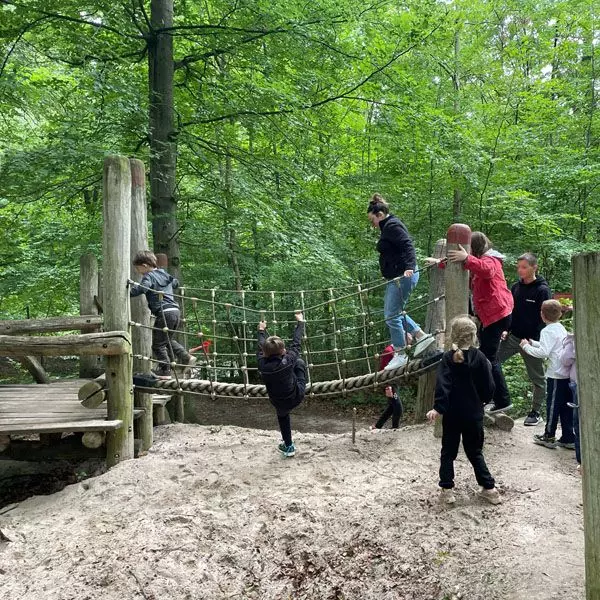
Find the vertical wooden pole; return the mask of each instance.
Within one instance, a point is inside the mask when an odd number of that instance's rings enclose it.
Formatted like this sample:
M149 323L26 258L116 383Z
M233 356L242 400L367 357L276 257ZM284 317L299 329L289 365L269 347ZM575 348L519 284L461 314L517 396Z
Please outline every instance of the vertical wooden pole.
M573 284L574 288L575 340L576 348L581 441L585 552L586 594L587 600L600 600L600 460L600 404L597 397L597 392L600 388L600 304L598 300L600 293L600 252L575 255L572 259Z
M98 296L99 290L98 263L95 255L91 254L85 254L80 257L80 315L87 315L98 314L98 307L95 300ZM100 362L99 357L92 355L83 356L79 357L79 378L94 378L100 375L102 369Z
M118 156L105 157L103 187L104 207L103 254L104 259L103 274L104 326L107 331L127 331L129 327L129 294L128 287L131 228L131 175L129 161L126 157ZM107 433L107 463L109 467L123 461L134 457L132 368L132 357L130 353L107 358L106 379L109 387L108 402L108 418L122 420L123 424L121 428Z
M131 181L131 240L130 263L130 278L135 281L140 281L141 277L135 270L132 264L133 258L137 252L148 249L148 229L145 167L143 161L136 159L130 159ZM132 327L132 344L133 354L145 356L151 356L152 332L148 327L151 319L145 294L131 299L131 320L142 325L142 327ZM134 405L145 410L144 414L135 421L137 435L142 441L142 449L146 452L153 444L153 417L152 394L134 391ZM133 358L133 372L148 372L151 364L138 358Z
M447 331L444 342L444 349L448 350L451 346L450 327L452 320L459 315L468 314L469 300L469 272L463 268L463 263L453 263L447 262L445 272L445 319ZM455 223L449 227L447 234L447 251L456 250L460 244L465 250L470 251L471 229L466 224ZM437 419L433 434L437 437L441 437L442 431L442 419Z
M433 406L436 376L436 370L431 370L419 378L417 396L415 407L415 421L419 422L425 419L427 413ZM442 331L436 335L436 348L444 347L445 313L445 299L428 305L424 328L426 332ZM434 267L429 270L429 302L445 293L445 270ZM433 257L442 258L446 256L446 239L441 239L436 242Z

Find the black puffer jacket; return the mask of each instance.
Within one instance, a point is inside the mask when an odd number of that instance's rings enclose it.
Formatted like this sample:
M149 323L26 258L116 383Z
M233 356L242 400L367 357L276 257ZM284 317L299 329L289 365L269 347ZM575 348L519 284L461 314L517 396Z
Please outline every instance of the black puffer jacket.
M406 270L416 270L416 255L414 245L406 227L396 216L390 214L389 216L379 222L381 233L380 238L377 244L377 249L380 254L379 261L382 276L387 279L391 279L403 275Z
M439 413L460 420L474 421L483 419L484 413L484 405L492 400L495 388L491 370L491 364L479 349L472 347L467 350L463 350L464 362L456 364L453 360L454 350L445 352L437 371L436 386L434 398L434 409Z
M541 306L544 301L551 298L552 294L547 282L543 277L537 276L533 282L526 284L521 280L513 285L511 289L514 300L514 306L512 314L512 320L510 332L520 339L528 339L539 340L541 331L544 326L540 313Z

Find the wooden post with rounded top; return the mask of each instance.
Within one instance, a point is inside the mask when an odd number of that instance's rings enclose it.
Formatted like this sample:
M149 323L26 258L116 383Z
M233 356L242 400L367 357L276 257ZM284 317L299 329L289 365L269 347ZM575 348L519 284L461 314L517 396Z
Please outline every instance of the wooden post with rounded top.
M140 159L130 159L131 181L131 208L130 275L132 280L139 282L141 277L136 271L132 264L134 256L139 252L148 249L148 233L145 165ZM151 321L150 313L145 294L131 298L131 318L134 323L141 323L142 327L132 327L132 346L134 354L150 357L152 353L152 332L148 327ZM144 392L134 391L134 406L144 409L144 414L135 421L136 436L142 440L142 450L147 451L153 444L153 413L152 394ZM133 358L133 372L146 372L150 370L150 363L141 359Z
M444 340L444 349L449 350L451 346L450 326L453 319L460 315L468 314L469 302L469 272L463 268L463 263L447 262L445 272L445 314L446 332ZM460 245L468 252L470 251L471 235L471 228L465 224L455 223L449 227L446 238L446 251L458 250ZM442 421L438 418L434 431L435 437L442 437Z
M600 462L597 458L600 454L600 404L597 397L600 386L600 310L598 299L600 292L600 253L596 252L575 255L572 260L574 299L576 361L577 369L581 444L585 552L586 600L600 600Z
M103 246L104 326L106 331L129 331L129 291L127 286L130 270L129 262L130 252L131 218L131 175L129 161L125 156L107 156L104 161L103 192L104 201L103 212L104 219L103 238ZM134 457L132 359L130 339L127 353L107 357L106 370L106 379L109 389L107 402L109 420L122 420L122 427L107 433L107 465L111 467L120 462Z

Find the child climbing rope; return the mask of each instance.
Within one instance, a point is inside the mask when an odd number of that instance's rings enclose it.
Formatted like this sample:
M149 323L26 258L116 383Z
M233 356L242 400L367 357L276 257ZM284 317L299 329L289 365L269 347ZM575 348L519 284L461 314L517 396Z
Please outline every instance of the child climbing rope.
M134 297L146 294L149 309L155 317L154 327L152 331L152 348L153 354L158 363L154 372L159 378L171 378L171 363L176 362L189 368L195 364L197 359L188 353L185 348L168 334L178 329L180 318L179 304L174 300L173 292L179 285L178 280L164 270L159 268L155 254L148 250L138 252L134 257L133 264L137 272L143 276L140 283L130 281L130 296Z
M481 351L476 348L477 338L477 327L467 314L454 318L451 324L451 334L452 349L444 353L438 369L435 393L434 408L427 413L427 419L431 422L435 421L439 415L443 415L442 430L443 428L439 476L439 485L441 489L441 500L449 504L456 502L454 491L454 462L457 457L461 436L465 453L473 467L477 481L481 487L479 496L494 505L502 502L493 478L488 469L483 455L484 431L483 424L484 406L493 396L495 387L490 363Z
M278 447L279 451L286 457L293 457L295 453L295 446L292 439L291 429L290 412L302 402L305 396L306 376L306 365L300 357L301 340L304 332L304 315L298 311L295 315L297 323L291 343L287 349L283 340L277 336L269 336L266 330L267 324L264 320L258 324L258 369L267 389L270 402L275 408L283 441Z

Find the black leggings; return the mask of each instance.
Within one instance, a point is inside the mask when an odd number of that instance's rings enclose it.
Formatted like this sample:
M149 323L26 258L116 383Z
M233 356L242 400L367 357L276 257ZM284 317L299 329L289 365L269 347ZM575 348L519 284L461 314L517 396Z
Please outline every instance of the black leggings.
M394 429L398 428L403 412L403 406L397 392L394 392L394 395L390 398L388 398L388 405L379 418L375 425L375 429L381 429L389 418L391 415L392 419L392 428Z
M287 447L292 445L291 423L290 416L290 412L302 402L305 396L306 378L306 365L302 359L298 359L294 368L294 372L297 380L296 396L292 400L284 401L271 401L276 410L279 426L283 441Z
M479 330L479 334L480 350L491 363L493 380L495 384L495 392L493 398L494 404L499 408L509 406L511 402L509 392L498 357L498 352L501 340L502 333L509 330L511 323L511 316L509 315Z

